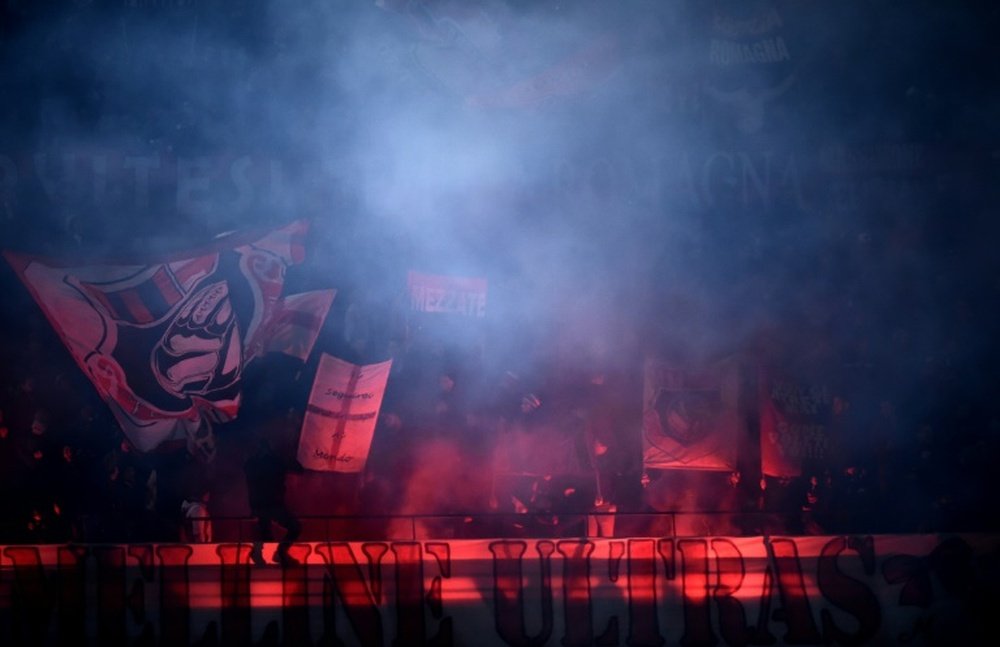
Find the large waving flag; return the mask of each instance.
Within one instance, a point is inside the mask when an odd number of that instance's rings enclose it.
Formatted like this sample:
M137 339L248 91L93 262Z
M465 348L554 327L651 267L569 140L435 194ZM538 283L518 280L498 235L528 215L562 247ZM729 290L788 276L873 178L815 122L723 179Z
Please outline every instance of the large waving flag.
M113 411L127 437L141 451L151 450L167 440L204 438L210 422L232 419L239 409L242 371L249 362L273 347L273 336L301 317L280 317L288 308L281 296L286 268L303 260L307 223L299 222L263 233L226 236L207 249L153 262L73 265L10 252L4 254L84 372ZM312 324L318 332L329 307L330 298L313 300ZM301 343L293 354L302 356Z
M646 468L671 469L735 470L737 462L737 450L743 425L739 404L740 388L739 363L734 359L718 362L713 365L696 369L678 366L648 357L645 363L643 437L643 463Z

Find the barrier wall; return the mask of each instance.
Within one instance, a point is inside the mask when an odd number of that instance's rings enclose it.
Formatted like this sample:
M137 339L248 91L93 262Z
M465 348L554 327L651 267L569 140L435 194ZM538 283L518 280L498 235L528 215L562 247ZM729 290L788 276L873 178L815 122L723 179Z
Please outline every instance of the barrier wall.
M291 549L301 566L251 565L248 544L69 545L7 546L0 548L0 644L273 645L508 645L529 646L794 645L981 644L1000 634L996 587L1000 543L995 535L929 536L450 540L446 541L298 543Z

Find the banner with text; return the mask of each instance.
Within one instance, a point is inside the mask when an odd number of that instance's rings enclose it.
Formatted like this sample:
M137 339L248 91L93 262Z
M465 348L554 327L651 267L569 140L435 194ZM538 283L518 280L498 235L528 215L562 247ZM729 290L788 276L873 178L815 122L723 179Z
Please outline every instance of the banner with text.
M248 543L0 546L0 644L313 645L518 645L580 647L595 645L987 645L1000 633L997 609L997 535L920 536L497 539L296 543L289 549L298 565L253 567Z
M391 367L391 361L360 367L323 353L315 378L302 427L297 457L303 468L314 470L356 473L362 471L367 459Z
M412 310L422 312L456 314L480 318L485 317L487 290L487 282L486 278L460 277L426 274L410 270L407 281Z

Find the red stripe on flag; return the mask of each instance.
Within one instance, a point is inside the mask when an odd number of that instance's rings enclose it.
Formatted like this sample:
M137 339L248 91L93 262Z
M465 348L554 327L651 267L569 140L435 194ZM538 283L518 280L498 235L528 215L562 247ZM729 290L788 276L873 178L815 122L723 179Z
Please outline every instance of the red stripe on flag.
M162 266L152 277L153 282L159 290L163 297L165 302L171 307L181 300L183 295L173 281L166 268Z
M153 317L135 290L127 289L118 293L128 310L133 319L137 323L144 324L152 321Z

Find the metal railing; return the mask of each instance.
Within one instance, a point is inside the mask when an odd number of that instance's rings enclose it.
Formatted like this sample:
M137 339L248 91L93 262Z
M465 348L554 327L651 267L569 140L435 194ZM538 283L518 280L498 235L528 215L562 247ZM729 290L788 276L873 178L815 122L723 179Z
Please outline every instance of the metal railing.
M299 515L295 517L301 526L300 541L349 541L511 538L636 537L746 536L801 533L800 516L772 513L715 511L705 512L615 512L595 511L564 513L500 513ZM101 524L98 518L84 518L65 524L63 532L31 533L19 524L16 528L7 519L0 523L0 543L40 543L74 541L91 542L171 542L185 539L184 530L193 521L207 520L211 522L213 542L251 542L259 537L257 517L252 516L214 516L178 519L174 524L157 518L157 530L117 523L114 528ZM285 529L274 523L271 534L275 541L284 536Z

